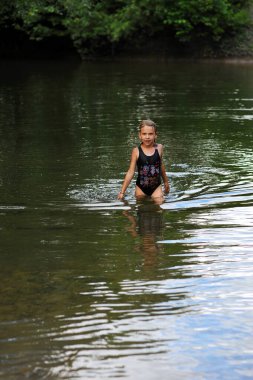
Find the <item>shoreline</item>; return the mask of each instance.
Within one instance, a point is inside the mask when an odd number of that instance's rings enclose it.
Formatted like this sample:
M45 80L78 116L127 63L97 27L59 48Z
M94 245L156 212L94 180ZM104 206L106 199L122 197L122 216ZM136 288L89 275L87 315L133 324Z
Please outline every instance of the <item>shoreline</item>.
M253 56L243 57L219 57L215 58L205 57L190 57L160 56L160 57L156 55L152 56L126 55L112 56L101 56L87 57L87 59L82 59L78 56L74 55L66 55L68 56L50 57L52 56L36 57L32 56L8 57L9 56L1 57L0 55L0 63L9 62L27 62L25 61L34 62L44 62L81 63L109 63L113 62L117 63L124 62L157 62L170 63L177 62L202 63L211 64L215 63L236 64L253 64Z

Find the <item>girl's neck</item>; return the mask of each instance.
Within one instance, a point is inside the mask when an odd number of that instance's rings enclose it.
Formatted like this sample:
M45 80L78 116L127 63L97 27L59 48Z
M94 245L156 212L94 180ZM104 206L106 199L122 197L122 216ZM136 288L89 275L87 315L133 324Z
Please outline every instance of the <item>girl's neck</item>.
M151 145L150 146L146 146L142 143L141 142L141 147L144 153L148 155L152 155L155 151L155 148L157 144L155 142Z

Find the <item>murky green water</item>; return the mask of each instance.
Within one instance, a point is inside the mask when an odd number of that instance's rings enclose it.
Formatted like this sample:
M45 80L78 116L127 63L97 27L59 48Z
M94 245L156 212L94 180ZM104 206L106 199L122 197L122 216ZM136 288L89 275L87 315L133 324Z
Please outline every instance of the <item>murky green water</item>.
M120 378L132 380L181 379L253 379L253 150L253 64L134 62L116 63L2 62L0 66L0 197L1 345L1 380L28 379L99 379ZM137 143L137 121L147 117L154 119L159 125L159 141L165 146L165 162L172 189L161 208L150 202L136 203L133 195L134 183L129 188L125 204L116 200L128 164L131 150Z

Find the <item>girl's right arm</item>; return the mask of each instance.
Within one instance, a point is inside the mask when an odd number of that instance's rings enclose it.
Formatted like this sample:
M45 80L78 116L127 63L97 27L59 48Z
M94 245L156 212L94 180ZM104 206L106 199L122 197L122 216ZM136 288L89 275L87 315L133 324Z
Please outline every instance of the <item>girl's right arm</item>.
M136 165L138 157L138 148L134 148L132 152L130 164L129 168L125 176L124 181L122 185L121 191L118 194L118 199L123 199L126 191L133 177L134 177Z

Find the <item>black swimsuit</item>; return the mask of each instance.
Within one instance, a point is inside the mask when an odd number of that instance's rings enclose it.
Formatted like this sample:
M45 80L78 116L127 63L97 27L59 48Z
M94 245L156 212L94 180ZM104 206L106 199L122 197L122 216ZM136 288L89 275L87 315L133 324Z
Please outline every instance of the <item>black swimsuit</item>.
M161 159L157 148L155 149L155 153L151 156L146 156L142 149L139 145L139 156L137 161L138 175L137 179L136 184L146 195L151 196L156 189L161 185Z

